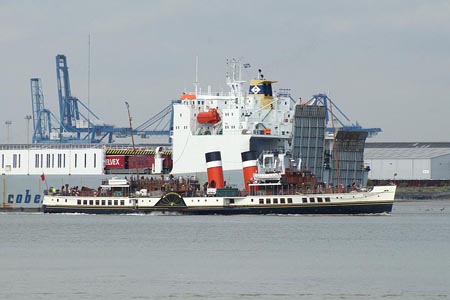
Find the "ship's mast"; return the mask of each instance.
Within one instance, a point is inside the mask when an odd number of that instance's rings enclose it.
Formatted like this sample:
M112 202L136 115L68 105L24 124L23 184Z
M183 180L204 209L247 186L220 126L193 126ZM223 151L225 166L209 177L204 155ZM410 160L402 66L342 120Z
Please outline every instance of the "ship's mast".
M198 56L196 56L195 74L195 84L194 82L195 90L195 94L197 97L198 93Z
M229 60L231 61L227 60L227 65L228 69L226 73L226 77L227 83L231 91L231 96L235 98L241 99L243 95L242 90L243 83L245 83L246 82L242 80L242 67L240 61L234 59ZM229 66L229 62L231 62L231 66Z

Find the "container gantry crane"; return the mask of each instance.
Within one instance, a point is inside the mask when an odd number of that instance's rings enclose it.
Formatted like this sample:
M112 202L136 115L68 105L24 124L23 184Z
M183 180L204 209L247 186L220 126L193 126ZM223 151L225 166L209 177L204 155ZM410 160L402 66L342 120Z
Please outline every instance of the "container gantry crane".
M99 143L106 137L108 137L108 142L111 143L116 128L114 126L105 124L98 124L100 121L99 117L88 107L80 100L71 94L69 74L66 55L60 54L56 56L56 63L57 81L60 116L60 131L61 137L64 137L64 131L75 136L70 138L72 143L74 141L90 143ZM80 111L80 107L84 108L84 112Z
M56 55L56 67L59 107L59 119L49 110L45 108L44 99L41 82L39 78L31 78L31 92L34 130L32 139L33 143L98 143L103 142L106 137L108 143L113 143L113 136L118 136L122 137L130 135L139 135L144 138L150 136L169 136L173 118L172 105L168 106L132 131L127 127L117 127L102 123L99 117L77 97L72 96L70 84L69 71L66 55L60 54Z
M124 127L117 127L102 123L99 117L87 106L79 99L72 95L71 91L67 59L65 55L61 54L56 56L56 68L59 106L59 119L49 110L45 108L41 82L39 78L31 78L31 92L34 130L33 135L33 143L98 143L102 142L107 138L107 143L113 143L113 135L123 137L131 134L143 137L158 135L169 135L172 122L172 105L168 106L135 129L130 132L130 128ZM51 127L56 124L59 126Z
M34 127L32 139L32 143L39 143L51 140L52 134L52 121L58 124L59 122L55 115L52 114L51 111L45 108L44 97L40 78L31 78L30 81L32 104L32 111L33 127Z

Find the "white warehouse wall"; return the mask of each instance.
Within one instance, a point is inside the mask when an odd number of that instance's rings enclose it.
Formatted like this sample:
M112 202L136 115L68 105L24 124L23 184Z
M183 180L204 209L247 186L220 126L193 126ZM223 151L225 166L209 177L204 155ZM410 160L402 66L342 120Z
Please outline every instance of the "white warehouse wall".
M374 179L387 180L394 179L394 174L396 174L395 179L400 180L426 180L431 179L431 164L430 159L365 159L364 161L366 166L369 166L371 170L369 173L369 179Z
M444 155L437 157L433 158L431 162L432 170L431 175L432 179L439 180L449 180L450 178L450 154L448 155Z

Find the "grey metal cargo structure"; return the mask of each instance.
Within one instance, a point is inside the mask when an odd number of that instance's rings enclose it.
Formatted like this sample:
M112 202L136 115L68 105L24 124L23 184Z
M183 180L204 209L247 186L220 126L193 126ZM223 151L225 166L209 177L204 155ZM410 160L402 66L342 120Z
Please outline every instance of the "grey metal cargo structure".
M367 181L367 171L366 171L363 158L365 141L368 135L368 131L346 131L339 128L335 136L331 133L326 133L326 106L297 105L295 110L292 146L292 158L296 161L301 158L301 168L309 170L316 176L318 182L323 182L327 185L340 185L347 186L355 183L360 186L364 186Z
M331 172L331 177L323 179L326 181L336 184L351 185L353 182L360 186L364 186L368 179L364 177L367 174L364 163L364 151L365 143L368 133L366 132L359 132L343 131L341 130L337 132L331 156L330 168Z
M326 112L326 106L297 105L295 109L292 148L292 155L295 160L301 159L301 167L311 171L321 181L323 175L324 163L325 141L325 134L326 126L325 122Z

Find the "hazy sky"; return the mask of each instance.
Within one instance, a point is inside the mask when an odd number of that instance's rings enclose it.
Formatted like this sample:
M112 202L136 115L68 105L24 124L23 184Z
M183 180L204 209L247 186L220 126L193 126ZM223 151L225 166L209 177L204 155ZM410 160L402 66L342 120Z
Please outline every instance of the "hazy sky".
M280 80L275 88L290 88L294 98L308 99L314 94L325 91L351 119L367 127L381 127L383 131L374 141L450 141L450 1L381 1L110 1L0 1L0 127L0 143L6 143L6 120L11 120L10 142L22 143L26 141L26 115L31 114L30 77L41 77L46 105L55 115L59 115L56 84L55 59L56 54L66 54L69 66L72 93L87 104L88 36L91 35L91 58L90 105L93 111L107 123L125 127L128 121L124 99L129 102L135 124L140 124L179 96L185 90L192 90L195 79L195 57L199 56L199 83L205 89L211 84L213 91L225 89L225 62L227 58L241 58L252 65L249 75L261 68L266 78Z

